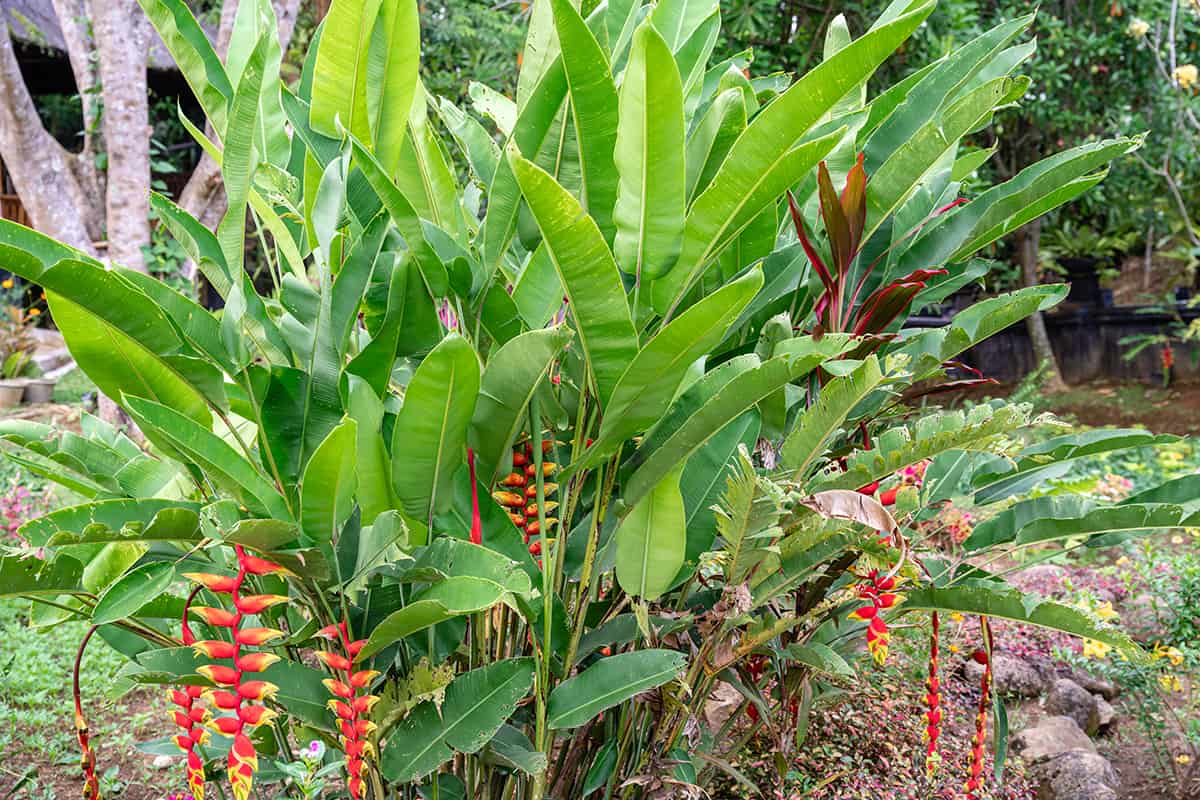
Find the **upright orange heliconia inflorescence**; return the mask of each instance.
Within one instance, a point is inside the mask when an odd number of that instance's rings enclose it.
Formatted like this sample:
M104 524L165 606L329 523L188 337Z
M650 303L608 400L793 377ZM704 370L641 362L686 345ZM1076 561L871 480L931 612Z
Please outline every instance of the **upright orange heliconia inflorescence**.
M493 493L493 498L506 509L513 523L522 532L524 540L533 555L540 555L540 541L530 543L531 539L541 533L539 528L536 484L537 468L533 458L533 447L531 442L513 447L512 472L500 481L502 489ZM542 465L543 483L543 495L546 500L544 513L548 530L558 521L548 515L557 508L558 503L547 499L558 490L557 483L548 482L559 468L556 463L544 461ZM543 454L550 454L554 445L553 439L542 440L541 446Z
M876 662L880 665L885 664L888 653L890 641L890 631L880 612L895 606L899 601L899 596L891 592L897 583L893 577L882 574L877 570L871 570L867 577L857 588L857 593L860 598L869 601L869 604L857 609L849 615L849 619L867 622L866 642L868 650Z
M969 775L965 787L967 800L979 800L979 793L983 784L982 777L985 759L986 720L990 702L990 694L992 683L992 639L990 625L986 617L980 617L981 630L983 634L984 648L975 652L972 657L977 662L982 664L984 668L981 680L980 696L975 723L975 731L971 740L972 747L969 765Z
M364 796L365 782L364 777L365 757L375 754L367 736L377 727L368 718L369 712L379 698L367 693L372 682L381 673L373 670L354 670L354 663L367 640L350 640L347 625L345 621L334 625L330 625L317 632L319 637L341 644L341 653L330 651L316 651L317 657L339 677L325 679L323 683L334 697L327 704L338 719L342 749L346 756L347 788L352 800L361 800Z
M75 712L75 727L81 751L81 768L84 782L82 796L84 800L100 800L100 790L98 777L96 771L96 757L91 745L88 725L82 711L80 680L80 671L83 654L89 641L97 629L97 626L91 626L78 647L73 670L73 689Z
M287 596L266 594L244 594L248 577L287 573L285 568L268 560L248 554L241 545L235 545L238 571L235 577L203 573L190 573L185 575L215 594L229 596L234 610L202 606L192 607L192 612L210 626L229 629L232 641L215 639L194 641L192 645L197 653L211 659L231 660L232 665L206 664L196 669L218 687L205 693L215 707L231 714L213 718L209 723L219 732L234 739L226 762L234 800L247 800L253 787L253 779L258 767L257 753L247 731L271 720L276 715L262 704L277 692L276 685L260 679L246 679L248 675L260 673L279 660L279 656L263 651L245 652L243 648L256 647L283 635L281 631L262 627L243 627L244 618L258 615L270 607L288 601Z
M939 674L939 643L940 621L937 610L931 613L931 633L929 657L929 669L926 687L925 739L927 743L927 752L925 764L927 777L933 778L942 760L938 751L938 743L942 728L942 713Z

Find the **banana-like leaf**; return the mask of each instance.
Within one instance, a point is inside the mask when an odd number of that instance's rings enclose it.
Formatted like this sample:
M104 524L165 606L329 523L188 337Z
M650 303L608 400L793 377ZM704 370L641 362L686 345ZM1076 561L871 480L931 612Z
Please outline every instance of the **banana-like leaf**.
M583 177L582 205L609 242L612 238L612 215L617 196L617 171L613 161L617 138L619 107L618 97L605 53L570 0L550 0L562 53L562 58L567 78Z
M227 201L227 210L217 229L216 234L231 275L242 275L245 254L245 219L251 184L260 159L264 154L256 153L254 133L259 123L260 99L270 32L264 32L259 38L243 68L230 106L228 130L223 142L224 146L220 164Z
M1059 631L1075 636L1092 639L1112 646L1134 661L1144 661L1146 656L1143 650L1125 634L1074 608L1026 594L1004 584L973 579L970 583L942 588L920 587L905 592L904 611L921 610L934 610L965 613L1005 619Z
M482 375L480 395L472 418L469 439L475 455L478 475L488 487L512 466L509 449L526 420L525 411L535 391L572 336L570 329L563 326L527 331L507 342L491 355Z
M119 493L110 478L88 474L78 461L60 456L55 458L6 439L0 439L0 452L12 462L35 474L59 484L87 498Z
M371 138L375 152L387 174L395 174L414 96L417 89L420 46L419 15L416 0L383 0L371 34L367 64L366 100Z
M515 710L518 704L530 691L534 678L534 661L530 658L517 658L499 661L457 676L447 689L440 709L432 702L423 703L392 731L381 753L380 770L389 781L406 782L423 777L454 756L455 752L474 754L490 741Z
M436 109L447 129L458 144L461 151L472 171L486 190L490 186L500 160L500 150L491 136L481 123L445 98L439 98Z
M729 327L762 286L762 271L753 269L700 301L665 326L639 351L617 383L603 419L600 432L592 446L587 450L583 466L593 464L614 452L622 442L652 426L668 408L688 368L700 358L709 354L724 338Z
M364 659L411 635L452 618L485 610L501 601L507 593L504 586L494 581L472 576L460 575L448 577L415 596L402 608L387 617L372 630L367 644L360 653Z
M121 498L65 507L25 523L19 530L22 537L33 546L59 548L114 542L194 541L199 539L199 504L167 499L127 499Z
M139 566L128 572L106 589L92 611L92 624L99 625L111 623L136 615L139 610L164 593L174 580L175 568L171 562L151 562Z
M1181 506L1165 503L1143 504L1126 504L1080 509L1062 508L1070 503L1053 503L1054 500L1078 500L1073 496L1059 498L1051 496L1024 501L977 526L963 546L968 552L1007 545L1021 547L1075 538L1085 538L1100 545L1115 543L1126 534L1133 535L1194 527L1200 519L1200 513L1185 511Z
M617 131L614 160L620 179L614 214L616 229L613 250L619 268L641 280L651 280L667 272L677 260L682 242L686 200L685 135L682 88L674 57L666 43L650 23L646 22L638 30L620 91L620 124Z
M870 356L850 374L835 378L822 387L816 403L801 413L796 427L786 438L780 450L780 462L796 476L803 477L823 452L827 441L843 424L856 405L882 383L883 377L877 357Z
M198 23L184 0L139 0L140 5L155 28L216 131L221 135L225 133L228 105L234 95L234 89L219 58L202 27Z
M422 522L429 522L435 514L445 510L452 500L452 481L455 471L465 458L464 446L480 388L480 372L478 358L470 344L460 336L454 333L442 341L421 363L410 382L393 430L392 455L392 477L394 489L406 512Z
M351 131L362 141L370 141L372 132L368 107L369 58L372 40L372 31L380 14L381 0L335 0L327 13L317 51L312 86L310 124L315 131L331 137L340 137L339 125Z
M684 561L687 540L684 504L680 488L681 467L665 475L652 490L640 498L619 524L614 535L616 546L616 578L626 592L649 601L655 600L670 588Z
M144 398L125 395L123 404L148 438L172 457L200 467L212 480L237 496L254 512L289 521L292 516L283 498L255 465L222 439L173 408Z
M353 419L347 419L332 429L308 461L300 485L300 523L304 533L303 543L308 546L329 543L337 538L354 508L354 498L357 487L357 425Z
M13 556L0 557L0 595L55 595L84 593L81 584L84 566L76 559L61 556L50 562L30 558L24 559Z
M637 339L619 270L595 220L585 213L577 201L545 171L518 155L510 153L510 162L531 210L542 232L547 251L557 270L578 327L579 337L596 382L598 396L603 406L607 404L621 375L638 350Z
M676 307L702 269L745 225L792 186L835 146L841 135L840 131L798 146L797 142L851 89L863 82L920 25L933 9L932 1L910 5L907 11L886 24L881 24L812 70L761 112L738 139L707 189L695 200L687 218L683 250L676 267L653 286L654 309L666 316Z
M602 712L642 692L658 687L677 677L687 665L683 653L659 649L649 649L614 655L600 660L579 674L557 686L551 693L547 710L550 727L558 729L573 728L585 724Z

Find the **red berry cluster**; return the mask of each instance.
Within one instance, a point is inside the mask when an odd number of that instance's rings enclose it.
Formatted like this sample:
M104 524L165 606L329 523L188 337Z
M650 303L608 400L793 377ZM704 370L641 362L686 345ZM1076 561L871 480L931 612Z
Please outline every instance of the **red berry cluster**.
M354 662L367 643L365 639L351 641L345 621L324 628L316 635L340 645L340 651L316 651L317 657L339 677L325 679L323 683L334 697L327 704L338 719L342 749L346 756L347 788L352 799L359 800L365 796L364 768L366 756L373 755L373 748L367 738L376 726L366 718L379 697L365 693L379 673L373 670L354 670Z
M890 631L880 612L895 606L900 600L900 596L891 592L897 584L894 578L873 569L859 585L857 591L859 598L867 600L868 604L857 609L849 615L849 619L868 622L866 637L868 650L878 664L883 665L887 658L890 641Z

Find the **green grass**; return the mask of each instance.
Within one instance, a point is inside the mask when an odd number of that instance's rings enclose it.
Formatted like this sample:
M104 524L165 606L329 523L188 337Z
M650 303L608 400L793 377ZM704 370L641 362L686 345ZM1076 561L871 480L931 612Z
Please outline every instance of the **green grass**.
M0 786L11 786L29 765L37 764L41 776L76 775L78 752L73 723L72 670L75 652L87 628L83 622L68 622L48 628L29 628L29 602L8 598L0 600L0 641L5 642L0 653ZM97 636L91 641L84 657L80 683L85 712L93 728L93 735L110 757L129 750L135 742L133 732L145 722L129 718L123 700L108 696L124 660ZM45 787L29 787L27 797L54 797Z

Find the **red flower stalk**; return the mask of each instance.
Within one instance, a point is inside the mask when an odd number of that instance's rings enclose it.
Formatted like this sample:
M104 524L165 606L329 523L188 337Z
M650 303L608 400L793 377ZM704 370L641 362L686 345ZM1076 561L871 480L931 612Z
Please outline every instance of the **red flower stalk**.
M927 680L925 701L928 710L925 715L925 738L927 742L926 775L932 779L941 761L938 751L938 742L942 728L942 716L940 684L938 672L940 619L937 610L931 613L931 632L929 658L929 675Z
M214 659L231 659L232 666L209 664L199 666L196 670L221 688L209 692L215 707L234 713L211 720L210 725L234 740L228 756L228 772L235 800L247 800L252 790L254 775L258 768L257 754L248 734L249 730L272 719L275 714L260 704L277 692L277 687L269 682L245 678L262 671L280 659L268 652L244 652L243 648L261 643L275 637L280 632L264 628L241 628L245 617L259 614L268 608L287 601L286 597L278 595L243 594L247 576L286 573L286 569L265 559L247 554L241 545L234 545L239 568L235 577L198 574L187 575L216 594L228 594L234 610L198 606L192 610L211 626L229 628L233 639L232 643L219 639L195 641L191 644L198 654ZM193 752L189 749L189 782L192 775Z
M189 789L195 800L204 800L205 776L202 757L194 751L197 745L202 746L207 742L209 735L203 725L209 721L211 715L208 710L197 702L202 696L203 688L199 686L186 686L168 692L168 700L180 709L171 713L171 718L183 732L173 738L174 743L187 755L186 773Z
M470 541L475 544L482 544L482 530L476 479L475 458L473 448L467 447L467 456L472 503L472 522L470 534Z
M896 583L894 578L881 574L876 570L872 570L858 588L858 596L870 603L855 610L849 615L850 619L858 621L868 621L866 640L868 650L876 662L882 666L886 661L889 651L890 631L880 612L896 606L903 599L890 591L895 588Z
M365 692L379 672L372 670L354 670L354 663L367 640L350 641L347 623L343 622L323 628L317 635L330 641L340 643L342 652L317 651L318 658L341 677L324 679L323 683L333 696L326 704L337 717L343 751L346 755L347 788L352 800L361 800L364 796L365 783L363 775L366 755L374 755L373 747L367 738L377 726L368 719L369 712L379 698Z
M81 767L84 783L82 795L83 800L100 800L100 788L96 770L96 757L91 745L88 725L82 711L80 680L80 670L82 658L86 647L98 626L91 626L85 635L78 648L74 664L73 677L73 690L75 709L75 727L81 751Z
M975 723L975 732L971 739L972 749L970 757L968 779L965 786L967 800L979 800L979 793L982 787L982 778L985 756L986 723L990 702L990 693L992 682L992 635L988 618L980 616L980 622L983 635L984 649L976 652L974 656L977 661L981 660L984 665L983 675L981 679L980 696Z

